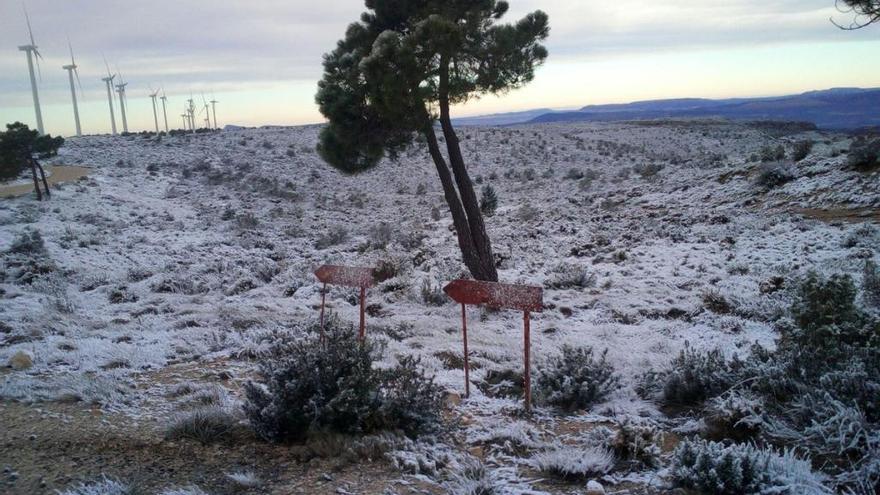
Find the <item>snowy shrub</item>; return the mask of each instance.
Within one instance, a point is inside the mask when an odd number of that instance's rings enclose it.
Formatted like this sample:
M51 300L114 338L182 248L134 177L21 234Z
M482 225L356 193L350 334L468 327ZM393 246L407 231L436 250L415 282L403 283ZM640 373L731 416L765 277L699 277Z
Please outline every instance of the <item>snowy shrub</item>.
M616 458L622 461L628 461L649 468L655 468L659 466L661 453L662 435L657 428L650 426L636 425L628 422L620 423L619 428L611 438L609 445Z
M450 299L442 289L442 285L438 284L434 285L429 279L424 279L420 291L422 302L428 305L435 306L442 306L448 303Z
M4 256L6 269L16 283L28 286L41 277L55 272L58 268L50 258L42 237L38 231L25 230L15 238Z
M519 420L512 420L512 421L494 424L481 425L483 429L468 435L471 443L483 443L503 446L508 451L512 451L522 449L533 449L541 447L546 443L541 438L541 432L533 425L527 421Z
M101 480L91 483L81 483L74 487L58 493L61 495L135 495L142 492L134 486L105 476Z
M480 208L483 214L490 217L494 215L497 209L498 203L498 198L494 188L490 185L486 185L482 188L480 202Z
M370 246L375 249L383 249L391 242L394 237L395 233L391 225L385 222L380 222L380 223L371 227L368 236Z
M722 294L716 290L710 290L703 293L702 298L703 304L706 309L717 314L728 314L732 312L733 308L732 306Z
M847 275L834 275L825 280L814 273L809 273L798 289L797 297L792 309L792 316L795 324L793 328L784 329L780 346L795 352L821 356L822 362L837 361L849 357L853 348L863 348L869 346L880 347L880 327L855 305L856 289L851 277ZM816 371L815 364L806 363Z
M165 438L169 440L191 439L206 444L217 442L222 440L234 431L238 421L227 411L218 405L199 408L176 415L166 429Z
M33 285L35 290L49 297L54 307L60 312L66 314L71 314L75 311L76 307L73 301L68 294L68 283L65 277L58 272L54 272L38 279Z
M233 484L242 489L246 490L259 488L262 484L261 480L253 471L248 470L244 471L239 471L226 474L226 478L230 480Z
M748 444L727 445L703 440L685 440L674 451L671 473L672 481L678 486L718 495L782 494L803 495L833 493L823 485L823 478L812 471L810 462L796 457L792 451L785 451L781 454Z
M490 476L488 471L483 463L477 459L469 458L457 469L452 473L449 480L443 485L447 493L457 495L499 495L503 493Z
M131 293L127 286L119 285L110 290L108 297L108 301L112 304L132 303L137 301L138 299L137 295Z
M790 166L788 164L779 162L765 163L759 166L758 175L756 179L756 184L765 189L772 189L781 186L795 178Z
M580 180L584 178L583 172L579 169L575 168L570 168L566 173L563 178L569 180Z
M578 478L595 477L609 472L614 465L615 461L613 454L608 450L602 447L587 447L563 445L535 454L530 460L533 467L543 472L565 478Z
M210 495L198 486L190 486L183 488L177 488L164 490L157 495Z
M129 269L127 273L127 280L131 283L136 283L150 278L153 274L149 269L140 266L136 266Z
M657 175L665 167L661 164L657 163L651 163L647 164L638 164L633 167L633 171L644 179L649 179Z
M25 230L14 239L6 253L33 256L44 256L48 254L45 245L45 243L39 231L33 230Z
M672 362L669 369L649 375L660 393L659 400L666 405L689 406L695 405L707 399L719 395L728 389L736 381L735 370L737 361L728 362L720 350L700 351L692 348L686 343L685 347Z
M341 244L347 240L349 235L348 231L342 226L337 225L332 227L326 232L320 235L315 242L315 249L324 249Z
M619 378L611 364L606 360L607 348L599 357L595 357L591 347L573 347L566 345L562 349L562 355L550 360L540 369L536 382L539 396L543 402L568 411L580 409L588 409L596 403L601 401L619 385Z
M557 289L588 288L596 285L596 275L588 272L586 268L576 265L563 263L556 266L552 269L550 277L544 280L544 286L548 288Z
M245 387L246 398L245 413L257 434L271 441L300 440L315 431L329 431L350 434L363 434L384 430L400 430L412 436L439 426L440 389L418 369L418 361L410 357L402 358L395 368L384 370L375 368L372 363L378 351L370 341L358 341L351 330L343 330L334 323L327 327L325 341L310 337L284 343L276 349L272 359L262 362L260 369L263 384L249 382Z
M812 150L814 144L812 140L802 140L794 143L791 153L791 158L794 162L798 162L802 160L807 157Z
M246 212L236 216L235 219L236 227L240 230L253 230L259 227L260 223L259 219L251 212Z
M880 139L875 139L871 141L865 139L861 139L854 142L850 149L847 160L847 164L851 167L857 170L869 170L876 166L880 165Z
M770 162L777 161L781 160L785 158L785 150L782 145L772 146L768 145L762 147L759 152L760 154L760 160L763 162Z

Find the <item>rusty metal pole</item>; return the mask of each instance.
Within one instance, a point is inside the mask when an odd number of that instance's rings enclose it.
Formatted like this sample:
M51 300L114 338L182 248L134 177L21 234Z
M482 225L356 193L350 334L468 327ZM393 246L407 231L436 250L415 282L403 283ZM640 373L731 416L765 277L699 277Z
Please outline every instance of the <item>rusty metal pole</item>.
M365 287L361 287L360 298L360 325L359 336L362 341L365 337Z
M528 311L524 311L524 383L525 405L526 412L531 412L531 390L530 367L530 316Z
M321 333L320 337L322 342L324 341L325 337L324 314L325 316L325 300L327 283L324 283L321 292L321 301L320 324L320 329Z
M464 371L465 377L465 397L469 398L470 393L469 372L469 364L468 341L467 333L466 314L466 305L462 303L462 318L463 340Z

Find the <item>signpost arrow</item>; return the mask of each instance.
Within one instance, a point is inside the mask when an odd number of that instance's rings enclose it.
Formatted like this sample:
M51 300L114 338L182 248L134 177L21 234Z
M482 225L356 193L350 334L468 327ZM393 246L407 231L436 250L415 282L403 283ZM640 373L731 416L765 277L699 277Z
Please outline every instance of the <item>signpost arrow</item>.
M360 318L359 335L360 339L365 339L365 293L367 288L372 287L375 283L373 273L374 269L362 267L353 267L334 265L323 265L314 272L319 281L324 284L321 293L321 308L320 321L322 336L323 340L326 285L328 284L359 288L360 292L359 300L360 302Z
M531 408L530 363L530 312L541 312L543 308L543 289L538 287L469 280L454 280L444 287L443 291L454 300L462 305L462 320L464 355L464 367L466 387L466 396L469 396L469 362L466 315L466 305L483 305L495 308L505 308L523 311L524 319L524 381L525 407L528 412Z

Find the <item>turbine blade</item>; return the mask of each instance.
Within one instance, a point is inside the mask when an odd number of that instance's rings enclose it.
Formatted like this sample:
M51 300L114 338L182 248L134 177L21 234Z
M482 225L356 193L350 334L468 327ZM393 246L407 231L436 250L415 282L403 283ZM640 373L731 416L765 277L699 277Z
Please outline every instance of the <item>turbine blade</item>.
M80 80L78 73L78 71L75 67L73 70L76 78L77 84L79 88L81 97L83 96L83 92Z
M27 24L28 28L31 45L35 47L35 43L30 22L28 13L26 7L23 2L23 4L22 5L26 19Z
M69 49L71 57L71 65L76 65L75 62L74 54L72 49L72 45L69 36L67 37L68 41Z

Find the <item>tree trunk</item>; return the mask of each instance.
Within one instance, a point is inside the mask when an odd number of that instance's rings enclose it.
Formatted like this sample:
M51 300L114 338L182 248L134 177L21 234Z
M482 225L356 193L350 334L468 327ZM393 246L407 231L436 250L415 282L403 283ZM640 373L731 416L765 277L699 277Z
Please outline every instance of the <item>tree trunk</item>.
M477 274L481 272L481 265L479 256L473 242L466 214L463 208L445 160L440 150L431 120L425 111L425 128L423 132L426 138L430 154L435 164L444 192L444 196L450 210L457 235L463 261L473 276L477 279Z
M40 188L39 182L37 177L37 173L35 163L33 160L29 160L31 166L32 176L38 201L42 201L42 194Z
M45 189L45 193L47 197L47 199L52 197L49 188L44 170L37 160L33 159L32 158L32 162L36 164L39 169L43 185Z
M497 281L498 277L490 241L485 226L481 209L471 181L467 172L457 136L451 123L448 93L449 73L448 60L445 56L441 58L439 88L440 121L446 143L450 163L467 218L473 245L479 259L479 268L477 272L471 271L477 280Z

